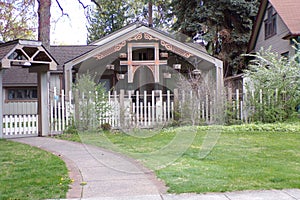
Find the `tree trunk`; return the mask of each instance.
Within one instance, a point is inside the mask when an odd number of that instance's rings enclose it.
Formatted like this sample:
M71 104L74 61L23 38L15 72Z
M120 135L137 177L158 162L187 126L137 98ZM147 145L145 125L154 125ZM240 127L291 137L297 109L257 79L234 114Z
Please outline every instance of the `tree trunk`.
M45 48L49 49L50 45L50 19L51 15L50 10L51 4L51 0L41 0L39 1L38 14L39 21L38 28L38 40L42 42Z
M148 16L148 25L149 27L153 27L153 19L152 12L153 14L152 7L153 7L152 0L149 0L148 5L148 13L149 11Z

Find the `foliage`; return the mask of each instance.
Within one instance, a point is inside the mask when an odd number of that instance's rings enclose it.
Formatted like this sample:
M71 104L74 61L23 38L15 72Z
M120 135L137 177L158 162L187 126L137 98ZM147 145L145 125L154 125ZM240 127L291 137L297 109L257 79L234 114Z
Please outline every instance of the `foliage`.
M108 123L103 123L105 124L101 124L101 129L104 131L110 131L111 129L111 125Z
M36 14L34 10L34 6L35 2L34 0L2 0L0 3L0 21L1 19L0 28L0 40L7 41L13 40L18 38L27 39L35 39L35 29L34 29L36 22Z
M173 27L174 30L177 30L191 37L193 37L199 42L206 44L206 47L209 53L219 58L224 61L224 75L229 76L238 72L243 66L243 58L240 57L240 54L245 53L251 33L252 25L258 10L259 0L199 0L173 0L171 8L173 8L172 13L178 18Z
M293 116L293 114L296 110L296 106L300 104L300 83L299 64L295 58L300 57L299 53L294 57L288 59L284 57L280 57L277 53L271 52L269 48L266 52L263 49L254 55L249 55L255 58L250 62L249 69L245 71L245 78L250 80L247 85L248 91L248 99L250 99L248 103L248 109L253 121L271 122L282 121L286 120Z
M66 194L69 188L70 179L68 177L68 171L63 161L59 158L51 153L39 149L31 146L4 140L0 140L0 199L20 199L24 200L45 199L60 199L66 198Z
M116 1L97 0L99 6L92 10L89 17L88 34L88 43L92 42L111 33L116 31L129 24L134 22L138 22L147 23L148 15L148 7L147 0L114 0ZM156 27L162 27L164 24L167 28L170 20L167 16L168 11L171 0L158 0L153 2L153 25Z
M82 131L87 130L96 130L98 127L100 118L105 116L105 114L109 111L110 107L107 100L106 90L102 84L96 84L94 81L94 77L87 72L87 74L83 74L77 78L76 82L74 86L75 102L75 127Z

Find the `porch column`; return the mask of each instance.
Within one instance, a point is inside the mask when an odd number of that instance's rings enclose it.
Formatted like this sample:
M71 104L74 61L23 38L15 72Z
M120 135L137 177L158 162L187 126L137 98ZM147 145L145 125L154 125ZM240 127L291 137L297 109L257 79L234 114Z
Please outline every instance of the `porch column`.
M3 138L3 87L2 80L3 74L3 70L0 69L0 138Z
M223 89L224 91L223 76L223 62L218 60L215 64L216 68L216 105L215 105L217 116L218 116L217 121L218 123L223 124L224 122L224 98L223 93L224 95Z
M68 64L65 65L64 70L64 81L66 94L69 94L69 92L72 88L72 65L68 63Z
M47 72L41 71L37 73L38 79L38 136L45 136L49 135L50 132L49 127L49 120L48 101L49 92L48 89L48 76Z

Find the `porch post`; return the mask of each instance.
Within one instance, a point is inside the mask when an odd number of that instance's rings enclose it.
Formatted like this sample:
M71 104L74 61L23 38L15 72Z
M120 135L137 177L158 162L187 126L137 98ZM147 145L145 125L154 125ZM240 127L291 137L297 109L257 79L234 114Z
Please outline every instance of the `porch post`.
M46 136L50 133L49 126L49 120L48 101L49 92L48 89L48 76L47 72L41 71L37 73L38 79L38 136Z
M224 100L223 93L224 95L223 73L223 62L219 60L215 63L216 71L216 103L215 107L218 118L218 123L224 124Z
M0 91L1 89L0 94L0 138L3 138L3 83L2 85L3 70L0 69Z
M65 90L67 94L72 88L72 65L69 63L65 65L64 70L64 78Z

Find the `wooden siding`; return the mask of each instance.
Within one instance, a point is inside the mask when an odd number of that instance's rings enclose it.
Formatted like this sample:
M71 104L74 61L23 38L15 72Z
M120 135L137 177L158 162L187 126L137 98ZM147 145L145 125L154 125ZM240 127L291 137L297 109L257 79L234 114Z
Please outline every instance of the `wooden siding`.
M277 34L267 39L265 39L265 33L264 22L267 18L267 13L266 11L264 18L263 22L262 22L257 40L255 47L255 52L258 52L262 47L265 49L269 49L267 48L271 47L272 51L277 52L280 54L287 52L289 52L289 56L294 55L295 50L291 47L289 39L287 40L281 39L289 33L288 27L285 24L277 12Z

